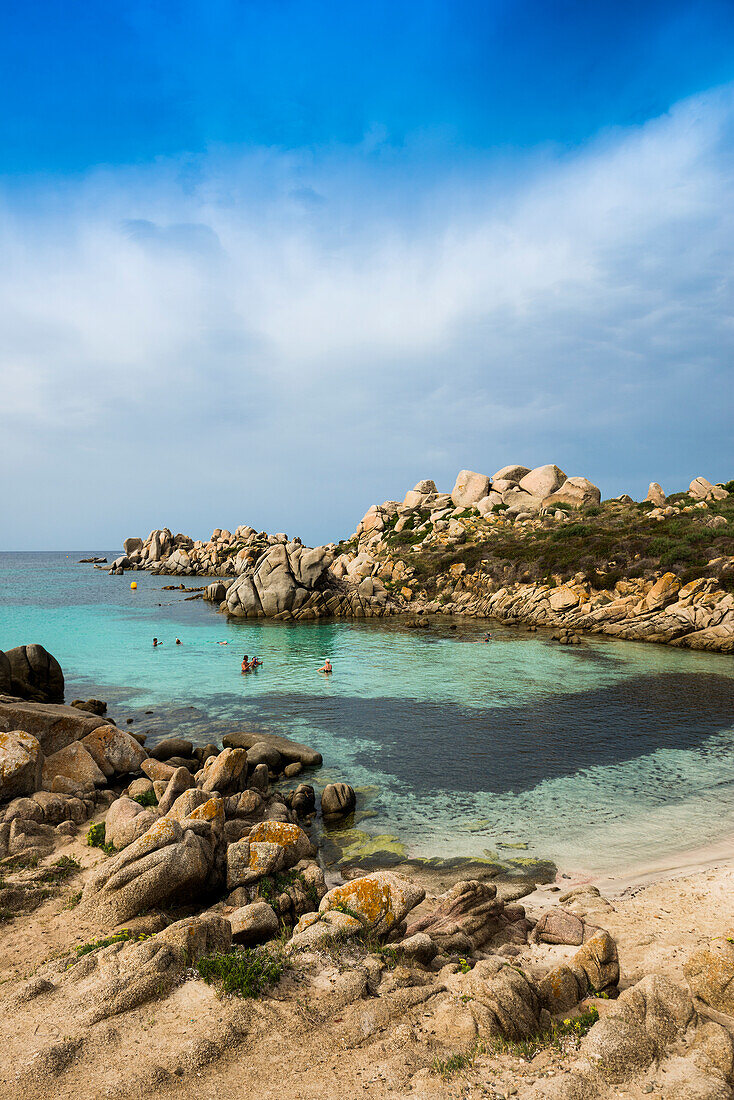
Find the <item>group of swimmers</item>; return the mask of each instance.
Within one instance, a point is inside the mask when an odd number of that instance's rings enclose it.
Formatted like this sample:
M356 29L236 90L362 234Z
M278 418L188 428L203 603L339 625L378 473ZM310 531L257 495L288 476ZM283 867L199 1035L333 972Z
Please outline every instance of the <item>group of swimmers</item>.
M263 664L262 660L253 655L252 661L248 660L248 655L244 653L242 661L241 668L242 673L254 671Z
M250 660L247 654L243 654L241 669L242 673L248 673L256 670L263 664L262 660L255 656ZM330 674L333 670L332 666L328 658L324 660L324 664L318 671L319 673ZM165 644L154 636L152 644L154 648ZM182 644L179 638L175 638L175 644L180 645ZM229 644L225 641L218 644L222 645Z

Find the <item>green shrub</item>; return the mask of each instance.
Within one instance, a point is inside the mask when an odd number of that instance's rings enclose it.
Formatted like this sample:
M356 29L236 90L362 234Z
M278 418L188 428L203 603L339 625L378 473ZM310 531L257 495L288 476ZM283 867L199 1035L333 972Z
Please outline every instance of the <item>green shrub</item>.
M87 833L87 845L99 848L109 855L114 852L114 846L110 843L106 843L105 838L105 822L100 822L91 826Z
M585 538L590 536L595 533L594 528L588 524L576 522L562 526L554 532L554 537L558 539Z
M216 953L201 957L197 964L197 971L208 984L221 983L223 993L249 998L257 998L267 986L278 983L287 965L282 949L275 950L267 947L258 947L249 949L241 949L228 953Z
M157 806L158 802L154 790L150 789L132 797L132 801L136 802L143 807L150 807Z

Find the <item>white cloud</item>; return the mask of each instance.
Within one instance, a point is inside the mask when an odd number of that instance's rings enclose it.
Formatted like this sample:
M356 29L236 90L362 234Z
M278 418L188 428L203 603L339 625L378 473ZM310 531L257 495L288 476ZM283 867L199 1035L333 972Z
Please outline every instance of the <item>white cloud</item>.
M593 478L608 492L643 490L652 478L674 487L698 473L717 478L732 475L732 215L731 136L734 96L728 88L681 103L669 114L636 129L611 132L576 152L533 151L508 166L457 153L453 164L422 163L420 149L392 150L378 127L355 150L212 152L206 157L98 172L61 184L38 180L6 188L0 211L0 455L12 476L0 538L5 547L115 542L131 531L166 523L203 535L205 526L246 522L323 539L348 532L370 501L401 493L420 476L434 476L446 486L457 468L554 461ZM96 501L93 517L72 500Z

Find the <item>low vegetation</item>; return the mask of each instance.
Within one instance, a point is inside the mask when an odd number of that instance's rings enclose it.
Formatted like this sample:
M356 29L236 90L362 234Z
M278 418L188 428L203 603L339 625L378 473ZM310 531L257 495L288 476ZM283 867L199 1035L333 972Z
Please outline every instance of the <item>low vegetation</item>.
M40 882L52 884L58 884L75 874L81 870L81 864L75 859L66 855L62 855L48 867L43 869L35 878L35 882Z
M524 1040L516 1041L500 1038L484 1040L478 1040L467 1052L454 1052L444 1059L436 1057L433 1062L433 1071L445 1080L471 1067L480 1056L489 1054L493 1055L504 1054L530 1061L542 1051L552 1049L563 1052L576 1048L582 1039L599 1018L598 1010L593 1005L590 1009L578 1015L553 1024L550 1029Z
M134 796L132 796L131 800L146 808L157 806L158 800L153 790L151 789Z
M18 854L9 856L0 861L0 868L3 873L11 873L24 870L37 868L39 862L39 858L37 854L28 854L22 852Z
M99 940L87 942L76 946L75 952L78 959L88 954L115 944L130 941L142 941L151 937L145 933L134 933L127 930L123 930L110 936Z
M722 501L708 501L708 507L658 520L648 518L651 505L609 501L580 510L573 522L560 525L550 520L547 526L532 529L517 525L488 525L479 518L468 526L466 541L456 546L427 546L414 553L415 533L404 531L386 538L394 557L400 557L415 570L416 577L432 597L436 592L436 578L461 562L470 574L478 570L500 584L551 581L554 576L567 581L580 572L598 589L611 589L621 579L647 576L660 571L674 571L684 583L702 576L716 576L722 588L734 592L734 569L726 559L734 555L734 495ZM706 527L703 521L721 515L728 523L718 527ZM696 503L682 493L672 502L681 507Z
M214 953L200 958L197 964L197 969L201 977L209 984L220 984L223 993L248 998L258 998L265 989L279 981L287 965L287 961L281 947L262 947L239 949L225 953Z
M308 883L301 871L291 870L264 877L258 884L258 897L269 904L273 905L280 894L284 893L291 887L298 884L302 887L312 906L313 911L317 911L319 904L318 894L313 884Z
M86 839L89 846L99 848L108 855L112 854L115 850L113 845L105 840L105 822L98 822L89 828Z

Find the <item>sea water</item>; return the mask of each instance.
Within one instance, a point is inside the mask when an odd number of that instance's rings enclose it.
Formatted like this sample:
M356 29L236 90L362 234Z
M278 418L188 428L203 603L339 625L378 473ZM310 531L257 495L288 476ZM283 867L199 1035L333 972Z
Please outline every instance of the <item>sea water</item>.
M97 553L112 560L120 551L79 551L71 553L0 554L0 650L36 641L60 661L66 677L66 699L95 696L106 700L118 725L148 734L149 744L174 733L204 744L237 729L276 732L307 743L322 752L325 766L313 781L346 780L361 790L357 838L387 836L397 839L374 842L414 855L551 859L570 872L609 872L734 834L734 661L729 657L587 636L580 647L560 647L543 630L535 634L489 622L469 621L452 630L447 619L420 631L392 621L336 621L293 624L227 621L212 605L163 588L178 581L141 572L114 577L77 560ZM243 653L263 660L257 674L240 674ZM316 671L328 656L335 670L329 678Z

